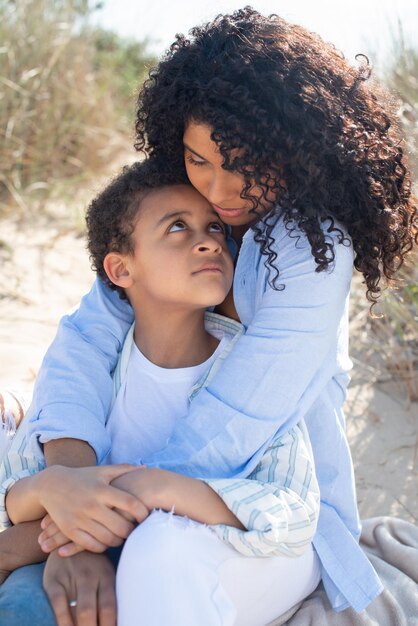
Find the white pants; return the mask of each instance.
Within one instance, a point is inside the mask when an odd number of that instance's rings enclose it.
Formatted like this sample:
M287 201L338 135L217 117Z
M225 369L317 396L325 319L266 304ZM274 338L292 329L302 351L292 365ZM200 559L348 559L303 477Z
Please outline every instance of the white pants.
M210 528L182 517L156 510L132 532L123 549L117 572L118 626L264 626L284 613L311 593L320 581L318 557L311 546L301 557L291 558L280 556L259 558L243 556L227 544L221 541Z

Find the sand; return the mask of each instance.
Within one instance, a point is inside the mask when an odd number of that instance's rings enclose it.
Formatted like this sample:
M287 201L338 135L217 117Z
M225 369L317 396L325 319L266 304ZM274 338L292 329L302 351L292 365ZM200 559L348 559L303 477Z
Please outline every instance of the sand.
M70 229L65 230L59 222L35 219L31 224L20 224L13 219L0 221L0 260L2 267L2 282L0 286L0 386L21 390L30 395L43 355L54 336L60 317L78 303L81 296L87 292L95 277L90 268L83 238ZM418 423L418 403L408 403L403 388L392 382L376 383L365 354L354 344L352 350L355 357L355 365L346 408L347 430L354 461L360 514L363 518L378 515L396 516L418 524L418 459L416 459Z

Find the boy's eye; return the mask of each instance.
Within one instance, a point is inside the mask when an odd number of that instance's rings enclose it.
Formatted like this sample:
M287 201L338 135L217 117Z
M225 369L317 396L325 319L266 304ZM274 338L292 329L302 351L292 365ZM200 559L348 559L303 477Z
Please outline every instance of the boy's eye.
M181 220L177 220L170 226L169 231L170 232L175 232L179 231L184 230L187 228L186 224Z
M209 225L209 229L211 232L215 232L224 234L225 232L224 226L220 223L218 222L214 222Z

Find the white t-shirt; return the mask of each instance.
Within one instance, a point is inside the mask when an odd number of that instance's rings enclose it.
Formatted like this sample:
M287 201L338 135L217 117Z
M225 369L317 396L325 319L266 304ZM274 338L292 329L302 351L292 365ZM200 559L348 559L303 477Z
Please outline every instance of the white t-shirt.
M176 420L187 414L189 401L188 396L193 386L212 365L232 337L224 332L211 330L211 333L219 339L220 343L211 357L201 364L191 367L170 369L159 367L147 359L133 341L126 372L106 425L111 437L111 449L105 463L136 463L165 446L174 428Z

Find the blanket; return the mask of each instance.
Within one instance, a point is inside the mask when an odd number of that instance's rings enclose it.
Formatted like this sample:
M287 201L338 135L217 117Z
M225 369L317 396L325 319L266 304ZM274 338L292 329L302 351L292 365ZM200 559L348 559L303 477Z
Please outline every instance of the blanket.
M375 517L363 521L360 543L381 579L385 589L361 614L350 609L337 613L332 610L322 584L307 598L303 602L289 610L286 614L270 623L269 626L418 626L418 527L401 519L389 517Z

